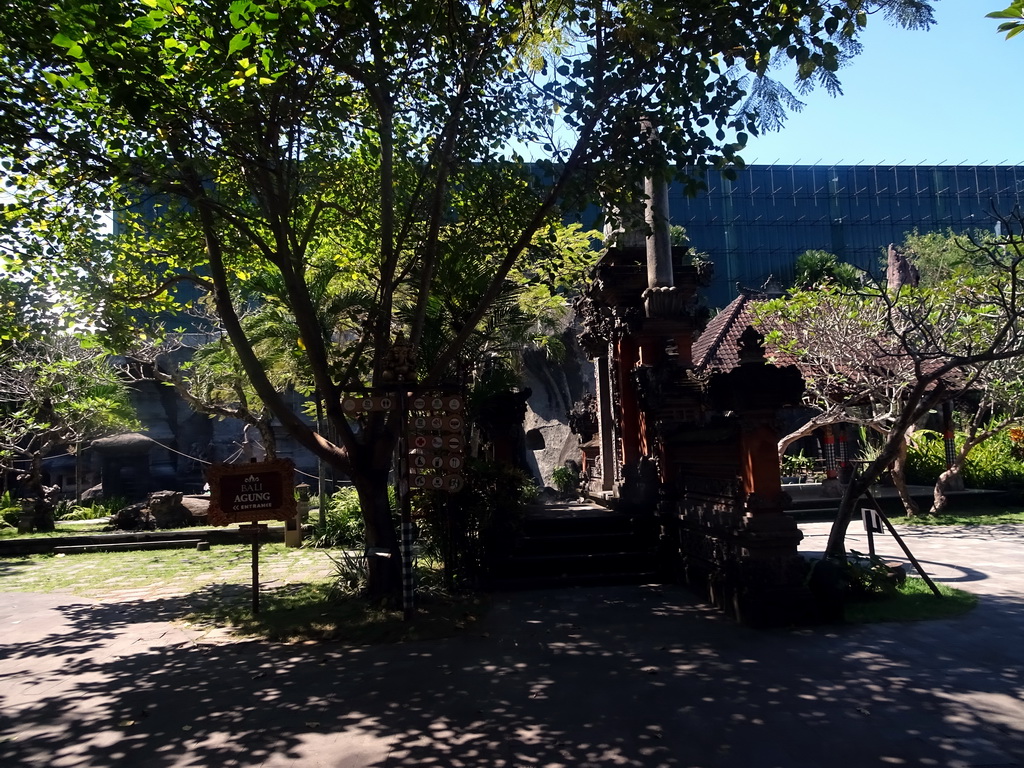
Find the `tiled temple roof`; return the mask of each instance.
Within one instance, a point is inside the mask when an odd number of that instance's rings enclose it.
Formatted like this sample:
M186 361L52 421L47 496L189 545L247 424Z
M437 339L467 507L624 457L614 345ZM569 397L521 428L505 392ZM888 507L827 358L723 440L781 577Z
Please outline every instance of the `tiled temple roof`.
M754 305L769 298L766 293L755 290L745 290L725 308L709 321L705 329L694 343L692 349L693 365L697 373L714 371L729 372L741 364L741 350L740 337L750 326L763 332L765 328L757 328L754 322ZM814 365L787 351L782 351L767 343L765 347L766 356L773 364L781 366L796 365L804 376L815 375ZM856 364L861 366L886 368L891 367L900 356L894 356L879 350ZM960 389L962 378L955 371L943 377L944 384L954 390ZM933 370L939 363L928 360L924 365L924 371Z

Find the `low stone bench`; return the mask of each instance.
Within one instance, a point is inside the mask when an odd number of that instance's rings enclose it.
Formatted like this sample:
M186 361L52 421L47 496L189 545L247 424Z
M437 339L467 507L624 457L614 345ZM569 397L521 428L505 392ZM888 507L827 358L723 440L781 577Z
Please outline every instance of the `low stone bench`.
M197 548L201 543L205 543L205 539L173 539L169 540L145 540L125 542L112 542L57 546L52 551L56 554L72 554L92 552L115 551L123 551L128 550L139 551L163 549Z

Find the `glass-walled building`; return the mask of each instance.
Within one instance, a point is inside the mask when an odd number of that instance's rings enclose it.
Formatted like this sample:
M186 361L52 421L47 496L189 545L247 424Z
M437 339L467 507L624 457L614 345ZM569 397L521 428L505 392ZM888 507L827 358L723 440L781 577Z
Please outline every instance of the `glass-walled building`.
M1024 166L826 166L820 165L754 166L740 172L732 182L711 171L707 178L708 192L687 199L678 188L670 192L671 224L684 226L695 249L708 253L715 263L715 279L706 296L711 306L723 306L737 296L737 286L756 288L773 276L785 285L792 279L794 259L809 248L835 253L840 259L878 274L883 253L889 243L900 243L909 231L929 232L951 230L994 229L993 210L1008 214L1015 206L1024 207Z

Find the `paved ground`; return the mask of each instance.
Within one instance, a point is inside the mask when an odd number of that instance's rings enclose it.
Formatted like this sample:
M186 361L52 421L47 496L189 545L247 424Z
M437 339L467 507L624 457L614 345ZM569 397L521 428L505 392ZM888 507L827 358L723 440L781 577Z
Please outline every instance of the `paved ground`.
M139 595L108 602L54 595L4 594L0 608L0 766L383 766L568 766L800 768L882 766L1014 766L1024 764L1024 571L1020 566L1024 530L1011 528L913 530L907 542L936 578L979 593L982 604L967 618L919 624L757 631L737 627L675 588L627 587L564 590L501 595L478 631L455 640L379 647L221 643L174 624L181 598ZM825 525L805 525L807 551L822 549ZM880 550L887 555L899 552L889 541Z

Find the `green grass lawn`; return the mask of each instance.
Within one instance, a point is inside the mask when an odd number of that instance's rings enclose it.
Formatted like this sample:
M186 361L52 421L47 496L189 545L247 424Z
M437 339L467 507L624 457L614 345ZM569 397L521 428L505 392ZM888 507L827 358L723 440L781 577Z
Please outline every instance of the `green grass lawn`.
M909 577L899 589L898 595L892 598L858 601L847 604L845 611L845 620L850 623L866 623L898 621L913 621L950 618L964 614L974 608L977 603L977 597L971 593L941 584L936 585L943 597L937 597L921 578Z
M1014 524L1024 524L1024 511L1016 508L1010 509L1003 507L979 507L974 509L935 515L924 515L913 517L891 517L892 524L913 525L948 526L993 525Z
M247 544L212 546L207 552L190 549L103 552L68 555L31 555L0 558L0 591L67 592L81 596L102 598L124 591L158 591L162 594L186 594L213 584L251 584L251 546ZM322 550L287 548L281 543L263 544L260 550L261 583L272 587L298 583L317 582L329 579L334 571L334 564Z
M72 525L68 523L57 521L53 532L43 532L19 533L16 527L8 527L0 528L0 539L39 538L58 537L107 532L107 524L105 520L97 520Z
M354 644L369 644L444 638L459 634L473 627L486 607L486 599L480 595L440 596L436 595L418 595L415 614L411 621L406 621L402 610L371 605L363 599L338 594L330 584L323 582L270 591L262 596L260 615L253 615L248 601L200 601L184 620L193 627L210 628L230 627L240 635L261 637L276 641L314 640L319 641L338 641Z
M0 528L0 539L47 538L96 534L119 534L148 533L155 534L185 531L206 531L216 529L209 525L189 526L172 529L159 529L152 531L130 531L111 528L105 518L81 522L55 521L55 531L46 532L19 533L16 527ZM283 523L271 521L269 526L279 528L283 527Z
M0 558L0 592L63 592L108 602L174 599L182 621L200 631L228 628L237 635L262 637L276 641L329 640L356 644L445 637L469 630L487 607L482 596L447 596L440 590L419 595L417 616L413 622L404 621L401 611L381 608L342 593L335 584L337 566L325 550L289 548L277 543L260 547L261 614L253 616L251 609L251 548L249 544L215 546L206 551L185 549L7 557ZM949 618L967 612L977 603L975 595L940 585L944 597L936 599L921 579L909 578L896 598L853 603L846 607L846 620L853 623ZM893 523L916 525L983 525L1024 523L1024 510L988 508L933 517L894 518ZM57 532L35 536L77 535L102 526L58 524ZM437 571L425 567L422 574L428 584L437 580ZM0 531L0 536L11 536L11 531Z
M891 599L880 599L849 603L846 608L846 621L853 623L867 623L883 621L908 621L949 618L964 614L972 609L977 603L977 597L971 593L941 584L937 585L943 597L937 598L922 579L911 576L901 587L898 595ZM889 520L896 525L923 526L968 526L1024 524L1024 511L1016 508L1007 509L1003 506L980 506L967 510L958 510L947 514L893 517Z
M250 544L214 546L207 551L185 549L0 557L0 592L63 592L108 602L172 600L183 622L200 632L227 627L236 635L263 637L275 641L328 640L359 644L445 637L460 633L473 625L485 607L481 596L448 597L439 590L424 590L418 597L418 610L414 620L406 622L401 611L385 609L341 592L334 586L337 566L325 550L292 548L279 543L263 545L260 550L260 615L252 616L252 561ZM437 573L426 564L421 575L429 583L437 581Z

